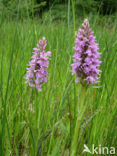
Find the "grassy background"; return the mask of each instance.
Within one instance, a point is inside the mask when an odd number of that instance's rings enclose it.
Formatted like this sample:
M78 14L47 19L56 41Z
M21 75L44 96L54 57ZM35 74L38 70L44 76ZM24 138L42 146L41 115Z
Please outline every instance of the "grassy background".
M67 22L61 21L60 23L52 22L48 15L43 21L39 19L29 19L19 22L17 17L16 21L0 21L0 97L0 155L22 155L20 156L29 155L56 156L60 155L68 156L72 139L74 132L75 122L77 114L77 105L79 105L79 101L83 96L80 84L76 84L73 77L70 72L71 69L72 57L74 53L73 47L74 45L75 31L77 31L83 21L82 17L75 19L74 9L74 5L72 2L73 18L73 24L69 17L69 10L67 17ZM85 103L87 107L83 122L80 126L80 130L77 151L78 155L82 155L83 146L84 142L89 148L94 144L98 147L100 145L110 147L112 146L117 147L117 138L116 134L117 130L117 85L116 81L117 77L117 40L116 36L117 30L117 21L115 17L105 17L101 18L97 15L88 15L90 23L100 47L102 64L100 69L102 70L99 86L103 86L100 88L90 88L87 93ZM48 70L49 74L48 81L43 87L42 92L38 93L37 91L30 88L28 86L25 82L26 67L32 55L32 48L35 47L39 39L43 37L44 35L47 40L47 50L52 51L52 56Z

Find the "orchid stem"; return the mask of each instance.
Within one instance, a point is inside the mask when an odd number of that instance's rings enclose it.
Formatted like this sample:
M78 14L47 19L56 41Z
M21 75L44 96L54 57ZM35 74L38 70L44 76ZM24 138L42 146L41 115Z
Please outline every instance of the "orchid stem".
M82 97L80 99L80 103L78 104L80 104L78 108L77 117L75 128L74 133L73 140L71 146L71 152L70 156L76 156L77 147L78 143L78 139L80 130L80 126L83 119L84 115L86 109L85 102L86 88L82 86L81 91L81 92L83 96L79 96Z

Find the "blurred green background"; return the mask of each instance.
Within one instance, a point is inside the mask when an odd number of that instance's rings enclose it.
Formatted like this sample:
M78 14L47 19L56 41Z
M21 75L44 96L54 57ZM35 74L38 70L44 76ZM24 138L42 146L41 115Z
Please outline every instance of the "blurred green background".
M70 0L0 0L0 17L6 17L2 19L12 19L15 17L16 17L18 9L17 10L18 3L20 3L19 8L19 18L22 19L31 17L38 17L42 18L42 17L46 16L47 12L50 11L49 16L50 14L51 20L66 20L67 16L67 14L69 8L69 13L72 9L72 1ZM116 14L117 10L117 1L115 0L74 0L76 17L77 16L79 15L82 16L85 14L91 14L89 13L105 15ZM70 7L70 8L68 7L69 5Z

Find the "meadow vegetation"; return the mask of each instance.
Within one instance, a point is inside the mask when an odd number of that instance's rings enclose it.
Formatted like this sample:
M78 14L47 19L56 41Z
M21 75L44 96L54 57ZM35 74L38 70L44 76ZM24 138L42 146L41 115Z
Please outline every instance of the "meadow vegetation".
M22 156L27 155L34 156L39 155L46 156L57 156L61 155L68 156L70 152L72 138L74 133L75 123L77 116L77 109L80 113L80 102L84 95L83 94L80 83L75 83L75 79L70 72L71 69L72 57L74 53L74 44L75 34L86 16L88 17L91 27L95 34L97 43L99 43L99 50L101 53L101 59L102 63L100 68L102 71L100 81L96 86L100 88L89 88L85 97L85 102L86 108L84 117L79 129L79 138L77 146L77 155L81 156L85 143L90 148L92 144L110 147L112 146L117 147L117 83L116 84L117 76L117 19L116 15L104 16L97 14L84 14L75 18L74 9L74 4L72 3L71 8L74 13L67 11L65 20L54 21L51 15L51 11L45 14L44 18L32 18L28 17L23 20L19 20L18 13L14 20L9 19L7 20L4 19L4 14L1 14L0 27L0 156L15 155L20 155ZM47 40L47 50L51 50L52 54L50 64L48 71L49 75L47 83L42 87L42 91L40 93L35 89L30 88L25 82L26 67L31 58L33 49L36 45L39 39L44 36ZM87 153L83 155L88 155Z

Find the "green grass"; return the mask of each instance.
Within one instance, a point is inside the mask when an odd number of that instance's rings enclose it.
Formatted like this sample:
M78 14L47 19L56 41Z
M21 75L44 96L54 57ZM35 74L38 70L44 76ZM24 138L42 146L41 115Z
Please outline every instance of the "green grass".
M74 41L74 31L75 27L71 26L68 18L69 27L63 22L60 24L54 23L41 24L36 20L31 20L29 19L23 22L19 21L19 22L8 21L1 24L0 29L0 101L0 156L15 155L28 155L33 156L37 155L48 156L57 156L61 155L68 156L70 151L71 143L73 138L75 123L77 116L77 110L80 104L78 100L84 97L81 91L81 85L74 82L74 77L70 74L72 60ZM86 110L81 124L79 130L79 140L77 146L77 154L82 156L83 146L85 144L90 147L94 144L97 146L101 145L109 147L114 146L116 149L117 143L117 138L116 134L117 130L117 121L116 123L117 115L117 85L116 81L117 77L117 40L116 36L117 32L117 28L116 21L111 23L111 18L100 19L99 16L90 16L89 18L91 25L100 47L102 64L100 69L102 70L99 86L103 86L100 88L92 88L88 89L85 99ZM49 68L48 69L49 75L47 83L43 85L42 92L38 92L35 90L30 88L25 82L26 67L32 55L32 48L36 46L38 39L43 37L44 35L47 40L47 50L51 50L52 54ZM79 18L76 25L76 32L81 24L82 20ZM74 23L75 21L75 15L74 17Z

